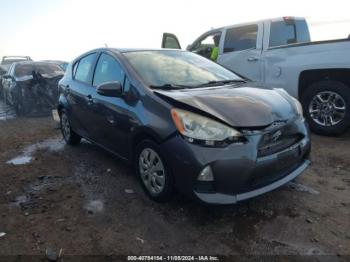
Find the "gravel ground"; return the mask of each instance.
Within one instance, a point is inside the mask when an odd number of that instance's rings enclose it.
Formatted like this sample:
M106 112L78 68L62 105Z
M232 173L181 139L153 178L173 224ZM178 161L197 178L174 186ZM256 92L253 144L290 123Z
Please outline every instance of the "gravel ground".
M0 121L0 261L9 261L13 255L36 255L40 259L60 253L63 258L73 255L158 255L162 254L183 255L315 255L319 258L345 261L350 258L350 134L335 138L313 136L312 164L308 170L294 182L263 196L232 206L204 207L179 195L166 204L155 203L148 199L128 166L96 146L86 142L77 147L66 146L63 142L56 123L49 118L13 118Z

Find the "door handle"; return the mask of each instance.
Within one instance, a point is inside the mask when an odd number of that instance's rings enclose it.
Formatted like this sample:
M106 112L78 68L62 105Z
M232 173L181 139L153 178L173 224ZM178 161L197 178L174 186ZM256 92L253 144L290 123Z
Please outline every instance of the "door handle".
M259 60L259 58L257 57L251 57L247 58L247 61L250 62L255 62Z
M93 103L93 99L91 95L90 94L86 96L86 98L88 105L92 105Z

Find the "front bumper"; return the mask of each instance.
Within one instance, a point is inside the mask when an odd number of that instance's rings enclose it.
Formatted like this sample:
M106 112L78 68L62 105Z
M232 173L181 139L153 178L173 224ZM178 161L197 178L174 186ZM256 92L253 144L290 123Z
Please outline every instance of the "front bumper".
M162 144L162 149L173 173L178 190L199 201L211 204L233 204L271 191L294 179L304 171L310 163L308 159L310 150L310 134L305 122L300 119L292 123L289 123L288 132L300 134L301 139L292 145L277 152L271 154L260 156L258 150L264 135L261 133L247 136L247 142L243 143L234 143L224 148L204 147L186 142L182 137L178 136L173 137ZM209 191L198 190L198 174L209 164L214 174L213 190Z
M212 204L234 204L240 201L246 200L263 194L271 191L285 184L294 179L298 176L309 166L310 162L309 160L304 160L300 166L289 174L281 179L274 182L263 187L250 191L244 193L234 194L212 193L202 193L194 192L198 199L205 203Z

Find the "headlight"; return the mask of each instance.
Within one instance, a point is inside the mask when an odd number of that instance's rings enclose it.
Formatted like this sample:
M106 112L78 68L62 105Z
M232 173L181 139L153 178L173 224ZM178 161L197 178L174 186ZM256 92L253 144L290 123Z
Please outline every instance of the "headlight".
M171 110L171 114L176 127L180 133L184 136L188 138L189 142L202 142L208 146L214 146L217 142L222 142L229 139L229 140L233 141L238 139L242 136L240 132L234 129L223 124L206 117L187 111L180 109L175 109L175 108Z
M293 97L292 97L295 107L296 110L299 117L303 118L303 109L301 104L298 100Z

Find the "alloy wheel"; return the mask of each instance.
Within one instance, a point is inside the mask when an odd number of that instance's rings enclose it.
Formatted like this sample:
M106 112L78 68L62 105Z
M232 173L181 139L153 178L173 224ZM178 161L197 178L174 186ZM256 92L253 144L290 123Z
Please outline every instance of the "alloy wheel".
M316 94L312 99L310 103L308 108L310 116L314 122L322 126L333 126L338 124L344 119L346 110L346 104L344 100L338 93L330 91L324 91Z

